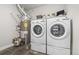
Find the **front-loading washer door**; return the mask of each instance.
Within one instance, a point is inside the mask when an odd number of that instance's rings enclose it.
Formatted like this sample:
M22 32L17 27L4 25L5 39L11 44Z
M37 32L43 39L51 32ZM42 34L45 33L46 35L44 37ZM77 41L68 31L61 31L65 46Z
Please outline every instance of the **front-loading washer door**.
M50 36L55 39L61 39L65 37L67 33L67 29L65 24L60 22L56 22L52 24L51 23L50 30Z
M38 23L37 23L33 25L32 30L32 34L36 37L41 37L44 33L44 28L42 24Z

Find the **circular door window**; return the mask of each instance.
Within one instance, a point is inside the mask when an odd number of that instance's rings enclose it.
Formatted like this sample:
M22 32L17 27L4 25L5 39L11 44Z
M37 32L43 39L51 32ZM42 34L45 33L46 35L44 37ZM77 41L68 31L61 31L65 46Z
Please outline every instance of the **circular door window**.
M52 35L56 37L60 37L64 35L65 31L65 29L63 25L59 24L55 24L51 27L50 31Z
M42 32L42 27L39 25L35 25L33 29L33 30L36 35L40 35Z

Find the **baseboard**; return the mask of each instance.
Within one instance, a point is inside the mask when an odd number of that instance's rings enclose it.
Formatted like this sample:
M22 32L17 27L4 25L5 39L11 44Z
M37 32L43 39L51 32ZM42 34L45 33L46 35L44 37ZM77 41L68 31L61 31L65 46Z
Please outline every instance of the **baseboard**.
M1 47L0 46L0 51L1 51L14 45L12 44L8 45L5 46Z

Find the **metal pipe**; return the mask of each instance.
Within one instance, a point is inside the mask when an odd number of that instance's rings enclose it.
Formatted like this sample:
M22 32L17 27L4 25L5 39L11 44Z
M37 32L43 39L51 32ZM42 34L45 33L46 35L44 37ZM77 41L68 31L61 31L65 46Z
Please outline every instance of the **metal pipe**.
M25 20L27 18L31 19L31 18L23 9L20 4L18 4L16 5L18 9L22 16L25 16Z
M17 4L17 6L24 15L25 17L27 15L25 11L24 11L20 5L21 4Z

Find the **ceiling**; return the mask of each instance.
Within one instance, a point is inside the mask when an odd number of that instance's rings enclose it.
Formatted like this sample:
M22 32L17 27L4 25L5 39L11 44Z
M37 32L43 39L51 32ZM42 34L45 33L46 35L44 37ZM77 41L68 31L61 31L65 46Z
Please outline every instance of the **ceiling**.
M39 7L44 5L46 4L21 4L24 9L28 11L29 10Z

